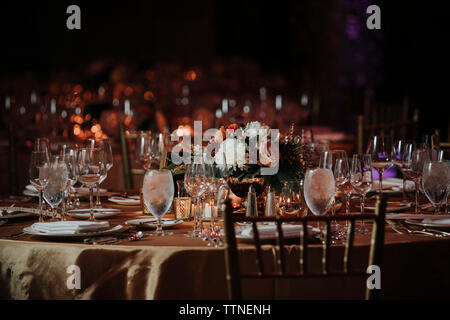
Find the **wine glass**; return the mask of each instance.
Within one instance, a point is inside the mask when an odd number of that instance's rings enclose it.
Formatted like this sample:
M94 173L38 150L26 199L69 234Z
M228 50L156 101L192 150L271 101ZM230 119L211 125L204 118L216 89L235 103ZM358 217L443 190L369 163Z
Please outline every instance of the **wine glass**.
M170 170L160 169L159 170L153 169L147 171L144 177L143 186L143 196L145 204L154 217L157 219L157 228L155 232L150 233L150 235L159 236L164 236L171 235L174 233L163 231L161 223L161 219L169 209L172 203L174 196L174 186L172 174Z
M78 157L79 171L79 181L89 189L90 193L90 221L95 221L94 213L93 198L93 189L100 180L101 176L106 174L106 165L104 153L103 149L89 148L84 148L80 150Z
M350 171L350 180L351 184L354 189L360 196L360 202L361 214L364 214L365 202L365 198L367 193L372 189L373 181L373 177L371 155L366 154L364 155L353 155L351 168ZM363 234L368 234L369 230L365 226L364 219L361 226L357 231Z
M31 184L38 190L39 198L39 222L44 222L43 214L42 191L46 186L48 182L48 173L50 164L49 155L47 151L32 151L30 164L29 171L29 179Z
M427 160L424 165L423 169L422 180L422 184L423 190L426 196L435 208L435 213L439 214L441 206L446 202L450 191L450 163L443 161L433 161Z
M72 198L75 195L74 186L77 183L79 174L79 169L77 164L78 156L78 149L75 147L71 148L67 148L65 149L65 153L63 157L64 162L65 162L68 172L68 177L69 181L68 192L69 197L68 202L68 207L71 208L73 207Z
M392 151L393 149L392 144L392 140L389 136L381 135L375 135L370 138L368 145L366 154L370 154L372 159L372 165L377 171L379 175L379 193L382 194L382 178L383 172L387 169L392 166Z
M34 137L33 150L36 151L44 151L48 153L50 156L50 143L48 138L42 137L36 137L35 139Z
M189 196L194 197L194 230L190 233L185 236L192 237L198 237L201 230L199 230L199 222L201 223L202 210L200 200L202 195L208 190L209 186L206 181L213 175L209 170L211 168L203 163L201 164L191 164L186 166L186 170L184 178L185 185L186 191L191 195Z
M335 182L336 187L343 192L344 192L346 201L346 215L350 214L351 196L352 190L353 190L352 186L350 182L350 172L348 160L346 152L345 151L335 159L334 164L334 169L333 171Z
M153 167L160 161L164 148L164 137L162 133L156 134L149 132L143 132L138 134L136 148L136 160L144 169L148 170Z
M103 139L99 141L98 141L91 139L88 142L88 148L94 148L100 149L104 151L106 170L105 174L101 176L99 181L96 185L96 201L94 206L97 208L101 208L102 206L101 201L99 195L100 184L107 178L107 174L109 170L113 167L113 156L111 143L109 139Z
M304 189L304 195L308 207L315 216L321 216L326 214L333 202L336 188L333 173L329 168L318 168L316 169L308 169L305 174ZM321 225L318 223L319 229Z
M403 180L402 195L402 203L407 203L406 190L406 185L407 177L405 173L404 172L404 168L406 164L404 157L404 153L407 153L410 148L411 150L412 142L404 140L397 140L393 148L393 153L392 155L394 164L402 173Z
M425 162L430 159L429 149L422 147L424 146L418 148L413 145L415 144L410 144L406 146L406 150L403 156L403 160L405 164L403 171L405 175L409 178L414 181L415 185L415 213L419 213L419 198L420 182Z
M52 209L52 221L57 221L57 209L60 204L64 201L64 194L68 186L68 171L65 162L59 159L59 156L55 156L50 164L48 172L48 182L46 186L43 191L43 196L45 200L50 206ZM63 210L61 215L61 219L65 221L64 210Z

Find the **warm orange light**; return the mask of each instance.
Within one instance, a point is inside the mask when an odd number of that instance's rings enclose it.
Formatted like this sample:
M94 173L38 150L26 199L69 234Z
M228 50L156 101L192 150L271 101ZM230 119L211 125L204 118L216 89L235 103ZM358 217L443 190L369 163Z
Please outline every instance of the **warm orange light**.
M87 114L85 117L85 121L88 121L92 119L90 118L92 118L90 114Z
M196 72L192 70L190 70L186 72L184 78L186 79L184 80L192 81L196 80L197 76Z
M83 119L80 115L76 115L74 118L74 122L79 123L77 124L81 124L83 123Z
M144 99L147 101L149 101L153 99L154 97L154 95L152 91L146 91L144 94Z
M79 125L75 125L73 129L73 132L75 136L77 136L81 134L81 129Z
M132 120L131 117L127 116L126 118L125 116L124 123L126 126L130 125Z
M95 134L101 131L101 126L98 124L96 124L91 127L91 132Z

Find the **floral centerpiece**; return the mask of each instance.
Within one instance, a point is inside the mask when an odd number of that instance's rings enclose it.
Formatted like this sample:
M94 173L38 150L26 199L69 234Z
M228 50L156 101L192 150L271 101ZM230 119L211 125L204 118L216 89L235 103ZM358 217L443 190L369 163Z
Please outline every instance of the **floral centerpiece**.
M301 136L295 136L293 124L289 133L285 135L280 134L278 130L274 130L265 125L258 122L251 122L243 126L235 124L220 127L206 144L201 146L197 145L190 146L190 159L194 160L195 154L201 153L203 157L208 152L211 159L222 171L234 193L240 197L244 197L250 185L255 187L257 194L263 193L265 185L271 185L280 193L285 181L302 180L305 172L311 161L311 149ZM185 169L185 163L177 164L172 161L173 154L168 157L169 163L167 168L171 170L176 179L182 179Z

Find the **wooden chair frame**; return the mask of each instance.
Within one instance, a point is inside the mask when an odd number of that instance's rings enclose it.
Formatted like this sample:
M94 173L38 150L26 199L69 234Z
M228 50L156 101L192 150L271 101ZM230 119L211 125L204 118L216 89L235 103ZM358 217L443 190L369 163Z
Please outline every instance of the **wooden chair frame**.
M223 204L221 209L225 211L225 251L226 273L228 296L230 300L242 299L241 279L245 278L250 279L279 278L284 279L295 278L334 277L339 276L346 277L367 275L365 271L350 271L354 242L355 224L356 220L373 220L373 225L368 265L376 265L381 267L384 242L386 199L377 195L376 210L375 214L371 214L344 216L329 216L296 218L274 217L248 217L238 216L232 213L232 208L230 203ZM259 272L247 273L240 273L234 222L252 222L253 238L256 250L256 264ZM300 232L300 249L299 272L287 273L284 257L284 241L282 227L282 222L299 222L303 227ZM257 222L275 222L277 226L276 246L278 253L277 265L279 272L265 272L262 258L261 243L257 226ZM324 241L322 253L322 272L309 272L308 267L308 249L307 226L308 222L325 222ZM345 246L343 271L330 271L329 260L331 245L331 229L330 225L332 220L337 221L348 221L348 231ZM366 289L365 298L369 300L378 298L379 290L372 290Z

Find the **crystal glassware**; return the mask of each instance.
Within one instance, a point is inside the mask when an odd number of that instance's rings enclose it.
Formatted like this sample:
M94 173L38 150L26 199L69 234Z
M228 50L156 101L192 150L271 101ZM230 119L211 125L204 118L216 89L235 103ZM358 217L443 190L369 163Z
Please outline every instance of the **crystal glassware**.
M382 194L382 180L383 172L387 169L393 165L392 152L393 151L392 140L390 136L382 135L375 135L370 138L368 145L366 154L370 154L372 159L372 165L374 169L376 169L379 175L379 193Z
M32 185L38 190L39 198L39 223L44 221L42 197L42 192L48 183L48 173L50 165L49 155L47 151L32 151L30 164L29 171L29 180Z
M335 194L335 181L332 170L325 168L318 168L311 170L309 168L305 174L304 189L304 194L307 206L315 216L321 216L326 214L333 202L333 198ZM318 223L319 229L321 225Z
M185 177L184 179L185 187L190 196L194 198L194 230L190 233L185 236L192 237L199 237L201 230L201 226L198 225L201 224L202 210L201 202L200 200L204 193L209 191L210 186L208 183L208 179L210 179L213 173L209 171L211 167L206 165L203 163L201 164L191 164L186 166Z
M43 190L43 196L45 200L50 206L52 209L52 221L57 221L57 209L62 202L64 202L64 195L68 186L68 171L65 162L59 159L59 156L56 156L51 162L49 167L48 174L48 182L46 186ZM61 215L61 220L65 220L65 213L63 209Z
M160 170L152 169L146 172L143 183L143 196L145 204L152 214L157 220L157 230L149 235L162 236L172 235L172 232L167 232L162 229L161 219L169 209L173 201L174 195L174 185L171 170L159 169Z
M113 167L114 160L113 159L113 155L111 143L109 139L104 139L97 141L92 139L88 139L87 148L101 149L104 153L104 156L106 169L105 173L101 176L99 181L96 185L96 198L95 207L100 209L102 205L99 194L100 184L107 178L107 174L109 170Z
M422 184L423 190L426 196L431 203L435 208L435 213L438 214L442 205L446 204L447 200L450 190L450 164L445 161L426 161L423 168L422 180Z
M365 202L365 198L367 193L372 189L373 181L373 176L371 160L371 155L366 154L364 155L353 155L351 167L350 172L350 181L353 188L360 196L360 202L361 214L364 214ZM357 231L363 234L368 234L369 230L365 226L364 221L362 221L362 225Z
M79 181L89 189L90 193L90 221L95 221L94 211L93 196L93 190L95 186L99 181L102 175L106 175L106 166L104 154L104 151L101 149L84 148L80 150L78 157L79 169Z
M77 183L79 175L78 160L78 149L75 147L71 148L66 148L63 157L63 161L65 162L68 172L68 177L69 181L68 192L69 197L67 202L69 209L73 208L75 206L72 202L72 198L75 194L74 185Z
M335 182L336 187L340 190L345 194L346 204L346 215L350 214L351 196L353 189L350 182L350 178L349 165L347 155L345 151L338 154L338 156L334 160L334 167L333 171Z
M414 181L415 185L415 213L419 213L419 199L420 183L425 162L430 159L430 154L428 148L419 148L413 146L415 145L411 144L406 147L407 149L404 153L404 163L405 163L403 171L405 175L409 178Z

